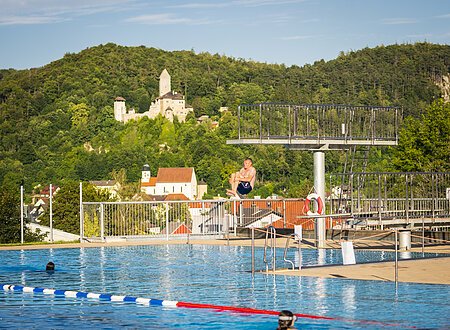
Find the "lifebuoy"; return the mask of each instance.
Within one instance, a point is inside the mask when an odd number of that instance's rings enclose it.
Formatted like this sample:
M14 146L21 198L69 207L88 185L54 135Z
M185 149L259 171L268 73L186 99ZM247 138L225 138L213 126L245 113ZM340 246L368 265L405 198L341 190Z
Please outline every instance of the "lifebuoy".
M305 201L304 207L304 211L305 209L307 215L321 215L323 210L323 202L319 194L316 193L312 193L308 195ZM315 200L317 204L317 210L316 212L312 212L310 209L310 206L311 200Z

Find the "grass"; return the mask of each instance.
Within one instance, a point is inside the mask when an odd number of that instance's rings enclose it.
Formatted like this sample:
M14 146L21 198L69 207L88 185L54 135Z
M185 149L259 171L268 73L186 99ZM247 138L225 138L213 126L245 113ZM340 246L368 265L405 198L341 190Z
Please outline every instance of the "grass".
M76 240L72 241L56 241L52 243L48 242L41 241L29 242L24 242L23 244L19 243L12 243L0 244L0 247L16 246L20 246L39 245L46 245L50 244L54 245L63 244L68 244L79 243L79 240Z

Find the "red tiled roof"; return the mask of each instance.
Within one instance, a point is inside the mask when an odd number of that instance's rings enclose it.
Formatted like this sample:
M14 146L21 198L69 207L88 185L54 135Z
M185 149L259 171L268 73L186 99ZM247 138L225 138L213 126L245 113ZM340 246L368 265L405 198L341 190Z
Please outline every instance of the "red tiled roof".
M50 194L50 186L48 186L50 185L46 186L40 191L40 195L46 195L46 196ZM58 188L58 186L54 185L52 185L52 193L55 194L55 193Z
M175 222L169 222L168 227L169 228L165 228L162 230L162 234L167 234L165 233L169 232L169 234L189 234L193 232L183 223Z
M157 182L160 183L178 183L191 182L194 170L193 168L159 168L157 176Z
M150 182L141 182L141 187L154 187L156 184L157 178L155 177L151 177L149 181Z
M124 98L119 96L120 97L116 97L115 100L116 101L126 101Z
M169 194L165 197L164 201L176 201L185 200L189 200L184 194L180 193L171 193L173 194Z

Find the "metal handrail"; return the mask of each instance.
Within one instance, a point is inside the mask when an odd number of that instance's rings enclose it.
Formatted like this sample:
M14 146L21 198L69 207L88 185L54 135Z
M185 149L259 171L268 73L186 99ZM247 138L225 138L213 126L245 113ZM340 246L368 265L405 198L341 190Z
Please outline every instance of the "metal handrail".
M241 104L238 108L238 141L232 140L226 142L231 144L242 143L267 143L266 139L273 140L285 139L290 145L293 141L297 144L302 142L322 144L324 140L332 144L357 145L396 145L398 141L398 131L401 120L402 114L397 107L370 106L357 106L337 104L292 104L270 103L261 103L259 104Z
M269 233L271 234L270 237L271 241L272 253L272 270L275 271L276 269L276 231L275 227L271 226L268 226L266 232L264 250L264 255L263 260L266 265L266 271L268 271L269 267L267 259L267 249L268 245Z
M298 234L294 233L287 237L285 247L283 258L284 262L288 262L291 263L293 271L295 268L295 263L290 260L286 258L287 254L287 252L290 240L292 237L295 241L296 236L298 239L298 243L299 241L298 248L298 253L300 257L301 255L300 241L300 237ZM299 264L299 268L301 267Z

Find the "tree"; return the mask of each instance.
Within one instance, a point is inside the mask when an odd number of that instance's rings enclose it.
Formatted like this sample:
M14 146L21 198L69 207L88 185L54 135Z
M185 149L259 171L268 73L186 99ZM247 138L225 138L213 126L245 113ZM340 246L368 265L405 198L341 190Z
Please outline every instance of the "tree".
M245 146L226 146L226 139L237 137L238 127L247 132L259 132L259 110L246 112L244 121L237 118L237 108L241 103L276 102L300 104L322 102L359 105L364 104L401 106L406 115L415 117L407 120L394 161L389 161L395 153L371 155L367 169L385 171L391 163L398 170L437 170L448 169L448 140L446 136L448 112L446 106L438 106L423 118L424 110L434 99L439 98L444 77L448 74L450 45L416 44L383 46L342 53L335 60L321 61L301 67L261 63L205 53L197 54L191 51L170 52L154 48L138 47L124 47L112 44L91 47L77 54L70 54L43 67L30 70L0 70L0 180L16 181L26 176L26 184L65 180L110 179L111 170L126 169L129 182L138 182L142 164L148 163L155 173L158 167L189 166L199 170L199 178L207 181L210 192L221 193L231 170L236 171L245 156L252 155L260 172L258 186L274 193L291 195L301 191L312 173L312 154L304 152L295 152L295 156L277 148ZM149 102L158 96L158 76L165 67L171 72L173 88L186 96L186 102L194 106L185 123L171 123L161 116L123 123L114 120L112 104L115 97L121 96L127 99L128 105L141 112L148 109ZM336 172L342 169L343 158L327 157L327 172ZM209 124L198 124L195 115L208 114L220 123L218 129ZM286 117L272 112L268 118L276 128L285 126ZM229 111L219 114L219 106L229 107ZM330 112L330 120L337 116Z
M426 109L424 114L418 119L411 117L407 118L400 132L399 144L394 153L394 157L393 162L397 169L403 171L450 171L450 103L446 103L441 99L436 101Z
M79 212L80 214L79 182L73 181L67 181L62 184L58 194L55 195L53 199L53 216L54 228L62 230L71 233L76 234L80 234L80 221ZM83 183L83 201L96 202L105 201L109 201L109 193L97 190L94 186L88 183ZM49 225L49 216L47 212L42 221L42 225Z
M5 189L0 189L0 223L1 221L0 230L0 244L9 243L20 242L20 232L21 228L20 221L20 197L17 192L15 192Z
M126 169L122 168L118 171L114 170L111 172L111 176L119 185L118 198L124 200L131 200L132 197L138 193L139 193L139 183L131 183L127 182L127 178Z
M70 108L72 126L77 128L81 128L87 125L88 122L89 112L87 105L83 103L79 104L73 104Z
M0 188L0 244L15 243L19 243L21 240L21 231L20 208L20 196L18 186L1 185ZM32 242L41 241L45 235L31 232L26 226L26 219L24 219L24 242Z

